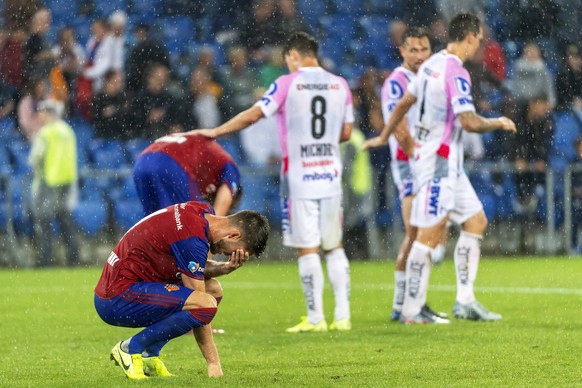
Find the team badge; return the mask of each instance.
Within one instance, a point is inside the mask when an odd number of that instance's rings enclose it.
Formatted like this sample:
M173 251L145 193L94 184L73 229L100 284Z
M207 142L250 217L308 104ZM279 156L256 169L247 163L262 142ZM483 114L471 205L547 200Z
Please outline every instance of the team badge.
M189 262L188 267L188 268L191 273L202 272L202 270L199 263L191 262Z
M391 80L388 89L388 95L389 99L396 100L398 100L402 98L404 94L403 90L401 86L397 81L393 80Z
M471 94L471 86L469 82L465 79L461 77L455 77L454 79L456 88L461 95L468 96Z
M169 292L175 291L179 290L179 287L176 285L171 284L167 284L163 287Z

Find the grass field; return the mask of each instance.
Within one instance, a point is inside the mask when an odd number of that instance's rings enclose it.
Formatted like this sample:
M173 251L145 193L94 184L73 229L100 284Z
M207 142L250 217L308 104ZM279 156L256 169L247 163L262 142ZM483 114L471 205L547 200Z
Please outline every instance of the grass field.
M167 367L178 377L137 382L126 381L121 370L109 361L109 351L116 342L131 335L135 330L111 327L100 321L92 307L92 291L101 271L97 268L73 270L61 269L38 271L0 271L0 342L1 346L0 387L61 387L188 386L206 387L223 386L263 387L270 386L306 387L481 386L582 386L582 261L573 259L484 259L481 264L477 290L480 301L493 310L503 314L504 319L499 323L453 322L446 326L406 326L387 322L392 294L392 263L370 262L352 262L352 332L288 335L283 329L296 323L304 307L295 263L253 263L221 280L225 291L225 298L213 325L227 332L216 337L225 375L221 380L208 380L204 363L192 337L187 336L171 341L165 349ZM453 265L450 261L432 271L429 300L433 308L450 312L455 294ZM331 290L326 289L326 316L331 320L333 307Z

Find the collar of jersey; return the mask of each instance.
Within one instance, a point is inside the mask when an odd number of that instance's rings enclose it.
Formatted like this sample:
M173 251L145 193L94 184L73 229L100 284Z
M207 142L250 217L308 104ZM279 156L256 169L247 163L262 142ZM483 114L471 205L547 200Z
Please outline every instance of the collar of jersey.
M298 68L298 71L318 71L323 69L319 66L309 66L307 67L302 67Z
M442 49L444 50L441 50L441 53L446 56L450 56L454 58L462 65L463 63L461 59L456 55L448 52L446 49Z

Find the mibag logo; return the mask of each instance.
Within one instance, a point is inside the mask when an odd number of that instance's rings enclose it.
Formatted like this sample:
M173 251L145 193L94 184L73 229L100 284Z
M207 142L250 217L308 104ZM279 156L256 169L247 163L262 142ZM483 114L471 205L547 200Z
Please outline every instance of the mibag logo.
M332 181L339 175L336 169L335 174L334 174L330 172L320 173L316 172L308 174L304 174L302 179L304 180L302 181L317 181L326 180L331 182Z

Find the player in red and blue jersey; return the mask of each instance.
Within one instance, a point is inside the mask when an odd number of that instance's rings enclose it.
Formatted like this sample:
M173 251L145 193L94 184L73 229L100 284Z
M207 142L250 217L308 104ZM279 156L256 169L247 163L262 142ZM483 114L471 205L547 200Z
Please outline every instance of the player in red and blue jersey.
M170 205L192 200L201 201L207 201L213 205L217 215L226 215L231 207L235 206L241 195L240 176L239 171L232 157L215 141L202 136L177 136L169 135L158 139L141 153L136 162L133 175L139 197L142 203L146 215Z
M188 202L173 205L157 211L142 219L127 232L110 254L95 290L94 303L99 316L110 325L128 327L146 327L142 331L127 340L119 342L112 350L111 356L130 379L143 379L147 376L171 376L159 356L161 349L169 340L193 330L199 347L207 362L209 377L218 377L222 375L220 362L209 325L216 313L218 302L222 295L222 289L214 277L232 272L246 261L250 255L259 256L264 251L269 232L268 220L255 211L243 211L227 217L216 216L209 205L197 202ZM220 263L207 259L209 253L229 255L229 261Z

